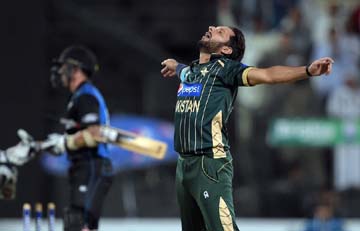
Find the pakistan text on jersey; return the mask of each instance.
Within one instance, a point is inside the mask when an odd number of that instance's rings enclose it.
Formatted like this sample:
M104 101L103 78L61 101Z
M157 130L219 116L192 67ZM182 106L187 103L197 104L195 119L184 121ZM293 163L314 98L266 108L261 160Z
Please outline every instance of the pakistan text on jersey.
M178 100L176 104L176 107L175 112L198 112L200 107L200 103L199 100Z

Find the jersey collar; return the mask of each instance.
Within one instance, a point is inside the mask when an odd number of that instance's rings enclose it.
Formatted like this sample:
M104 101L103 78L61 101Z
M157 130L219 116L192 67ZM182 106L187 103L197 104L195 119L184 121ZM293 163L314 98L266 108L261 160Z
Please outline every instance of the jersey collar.
M192 62L190 66L191 68L195 66L196 65L206 65L215 60L217 60L224 57L225 56L220 54L214 53L212 54L211 54L209 62L201 64L199 64L199 59L197 59L193 61Z

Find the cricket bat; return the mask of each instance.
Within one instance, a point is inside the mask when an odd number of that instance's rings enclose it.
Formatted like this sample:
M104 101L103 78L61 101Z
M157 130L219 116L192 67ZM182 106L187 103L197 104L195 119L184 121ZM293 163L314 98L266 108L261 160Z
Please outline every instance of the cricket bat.
M147 137L133 133L128 131L113 127L109 126L100 126L100 136L93 136L97 142L110 143L120 147L127 150L154 158L159 159L163 159L166 153L167 149L167 144L164 142Z

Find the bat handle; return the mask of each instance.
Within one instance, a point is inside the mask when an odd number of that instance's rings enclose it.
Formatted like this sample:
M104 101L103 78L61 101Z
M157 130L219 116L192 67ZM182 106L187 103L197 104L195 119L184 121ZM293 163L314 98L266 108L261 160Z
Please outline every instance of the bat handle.
M100 133L101 137L106 139L107 140L111 142L117 142L119 139L120 138L118 133L117 130L113 129L114 128L103 126L105 127L100 127Z

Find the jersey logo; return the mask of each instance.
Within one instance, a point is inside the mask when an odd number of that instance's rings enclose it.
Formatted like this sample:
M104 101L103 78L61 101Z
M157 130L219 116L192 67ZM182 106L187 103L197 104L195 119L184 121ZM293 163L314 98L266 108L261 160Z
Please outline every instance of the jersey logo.
M209 194L208 191L204 191L203 194L203 195L205 199L209 198Z
M189 84L181 83L179 87L177 96L180 97L196 96L200 96L201 94L202 89L203 85L201 83Z
M206 67L204 68L200 71L203 76L204 76L209 72Z

